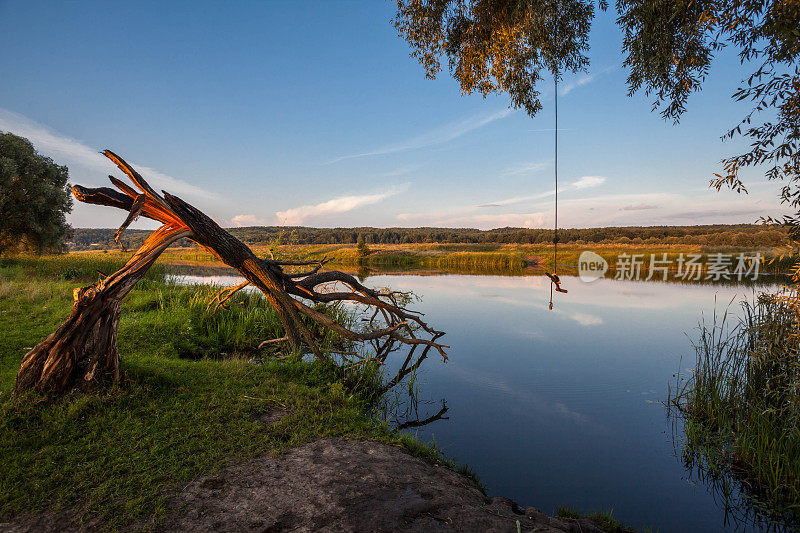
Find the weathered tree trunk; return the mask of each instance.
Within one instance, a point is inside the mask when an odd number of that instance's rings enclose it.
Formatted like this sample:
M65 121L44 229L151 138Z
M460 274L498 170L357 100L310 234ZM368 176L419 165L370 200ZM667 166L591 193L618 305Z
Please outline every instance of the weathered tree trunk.
M104 187L91 189L75 185L72 192L79 201L120 208L130 212L115 238L139 215L161 222L162 226L150 236L124 267L96 285L77 289L71 314L62 326L31 350L24 358L18 373L15 391L20 392L33 389L44 391L61 391L78 383L90 383L105 378L119 380L120 374L116 338L122 300L166 248L180 238L188 238L208 250L226 264L238 270L248 282L262 291L268 301L275 309L283 326L285 339L293 350L300 350L303 342L317 358L324 358L314 334L303 322L302 315L350 341L364 341L382 338L412 346L425 345L424 355L433 347L446 359L444 347L436 341L443 333L431 328L415 313L399 305L394 292L378 292L363 286L352 276L336 271L318 272L326 262L288 262L260 259L245 245L220 227L206 215L182 200L165 192L162 198L135 170L117 155L107 150L105 154L128 176L140 192L110 176L111 181L120 191ZM299 298L323 304L347 300L372 306L375 310L367 331L354 332L302 302ZM297 274L286 274L282 267L287 265L316 265L312 270ZM319 291L318 286L332 284L344 286L341 292ZM221 302L246 284L224 291L226 297L216 299ZM419 330L431 335L429 339L417 338Z
M31 350L24 358L17 377L16 390L21 391L33 388L58 391L72 384L76 378L89 382L109 374L119 379L119 362L116 346L116 331L120 313L120 301L104 299L90 288L76 290L76 295L82 293L75 302L71 313L66 322L53 333Z
M69 317L59 328L27 353L22 362L16 380L15 391L20 392L32 389L57 392L73 386L86 385L105 379L120 380L120 368L117 347L117 333L121 310L121 301L141 278L164 249L173 242L188 235L188 231L180 228L161 228L150 236L135 255L118 271L95 285L75 289L73 306Z

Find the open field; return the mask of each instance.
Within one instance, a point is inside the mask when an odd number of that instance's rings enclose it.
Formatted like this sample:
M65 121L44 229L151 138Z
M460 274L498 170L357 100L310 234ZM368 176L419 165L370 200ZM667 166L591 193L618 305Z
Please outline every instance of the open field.
M326 257L331 265L355 268L361 267L381 269L433 269L466 272L498 273L519 272L527 268L553 269L553 246L546 244L480 244L458 243L454 244L424 244L370 245L368 255L360 254L355 244L287 244L278 246L254 245L253 250L259 257L270 257L271 253L277 258L292 260L320 260ZM648 270L652 255L658 261L666 260L675 270L680 255L701 254L705 263L712 255L721 253L735 258L740 252L749 255L760 253L767 259L760 267L761 271L786 272L793 261L789 258L777 259L778 250L770 247L753 247L709 246L678 244L600 244L596 245L574 244L559 244L558 249L558 267L560 271L571 272L576 268L580 254L588 250L596 253L605 259L613 272L622 254L641 256L643 270ZM196 247L170 247L158 261L163 264L221 264L211 253ZM122 259L130 256L131 252L123 252L117 249L71 252L78 256L105 256Z

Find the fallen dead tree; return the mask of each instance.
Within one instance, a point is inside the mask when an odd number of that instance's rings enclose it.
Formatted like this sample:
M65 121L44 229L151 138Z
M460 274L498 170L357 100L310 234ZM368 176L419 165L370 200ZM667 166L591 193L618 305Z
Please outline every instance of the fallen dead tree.
M136 170L113 152L107 150L103 153L127 175L135 187L109 176L116 189L106 187L90 188L75 185L72 190L78 201L127 210L128 215L117 233L116 238L140 215L157 221L163 225L152 234L122 268L94 285L75 289L73 307L67 320L55 331L26 354L18 372L15 391L62 391L74 385L92 383L102 379L120 380L120 373L116 339L122 300L169 245L183 238L193 241L210 252L225 264L239 271L247 282L224 290L209 304L218 307L239 290L248 285L258 288L276 311L284 330L284 337L267 342L285 342L292 351L308 351L321 360L327 357L319 347L317 337L303 320L309 320L351 342L380 341L383 347L377 354L378 361L384 360L391 346L406 345L411 347L409 358L419 346L425 355L433 348L446 360L445 346L437 341L443 334L422 321L421 314L405 309L400 293L374 290L364 286L353 276L337 271L323 271L324 261L285 261L258 258L250 248L224 230L209 217L183 200L164 191L160 196ZM338 302L356 302L374 310L365 328L357 331L344 326L316 308L314 304L333 304ZM285 272L284 267L307 267L300 273ZM407 372L411 362L407 359L400 372Z

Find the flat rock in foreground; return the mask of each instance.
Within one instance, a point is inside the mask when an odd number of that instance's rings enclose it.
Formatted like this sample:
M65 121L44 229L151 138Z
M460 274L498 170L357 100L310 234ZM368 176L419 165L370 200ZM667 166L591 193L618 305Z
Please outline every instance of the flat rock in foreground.
M172 516L163 526L166 531L320 531L517 531L517 520L525 531L599 531L590 521L558 521L533 508L521 508L506 498L488 498L479 491L471 480L446 468L432 465L411 455L401 448L373 442L329 440L320 440L295 449L280 458L263 456L249 462L228 467L215 476L198 478L171 499Z
M402 448L374 442L327 439L313 442L292 450L280 457L264 455L247 462L225 467L215 475L198 478L168 498L167 519L154 527L158 531L217 531L221 532L336 531L370 532L383 531L492 531L517 532L517 521L521 531L593 533L601 531L589 520L560 520L550 517L531 507L521 508L510 499L484 496L470 479L444 467L432 465L411 455ZM78 527L70 523L69 517L46 514L21 517L0 526L2 531L90 531L103 529L102 524L91 522ZM138 523L128 530L152 529L152 524Z

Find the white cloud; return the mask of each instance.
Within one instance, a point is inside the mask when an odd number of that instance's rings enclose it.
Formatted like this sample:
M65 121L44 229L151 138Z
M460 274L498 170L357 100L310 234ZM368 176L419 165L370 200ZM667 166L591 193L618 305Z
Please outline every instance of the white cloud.
M535 162L526 163L507 169L500 174L506 176L525 175L529 175L540 171L550 166L551 162L549 161L539 161Z
M334 163L345 160L372 156L389 154L428 147L448 142L491 123L504 118L512 114L514 110L507 109L488 115L476 116L438 128L419 136L396 143L383 146L371 151L341 156L327 162Z
M595 75L588 74L584 74L565 83L562 86L559 90L559 95L564 96L568 94L577 88L591 83L595 79Z
M583 176L576 181L568 185L565 189L578 189L578 190L596 187L606 182L606 178L601 176Z
M769 206L774 206L774 214L782 215L785 211L771 195L771 191L765 188L764 193L751 191L751 195L738 195L734 193L719 193L711 190L697 191L618 194L609 194L580 198L567 198L559 200L559 215L560 227L575 228L642 225L727 224L733 223L754 222L758 215L769 212ZM454 227L473 227L483 229L503 227L540 228L553 228L553 205L548 201L535 202L531 211L509 213L487 214L482 210L471 206L430 212L402 213L396 217L403 225ZM579 183L584 189L600 181L587 179L574 182L569 186L574 190ZM511 200L523 200L529 197L518 197L507 201L504 205L512 204Z
M618 208L623 211L627 211L648 210L657 209L660 207L655 204L649 204L640 203L636 204L632 204Z
M105 176L116 173L120 177L116 166L96 150L74 139L60 134L20 114L0 108L0 129L29 139L38 152L51 158L59 164L65 164L69 167L73 182L82 169L88 177L93 176L94 185L99 185L101 180L106 184ZM209 199L219 199L218 195L143 165L131 163L156 190L164 189L172 193Z
M485 204L482 204L477 207L500 207L535 200L539 200L555 195L555 190L551 190L533 195L517 196ZM559 194L571 190L583 190L599 186L606 182L606 178L601 176L584 176L573 182L569 183L565 186L558 189Z
M496 214L480 214L444 215L429 213L400 213L396 218L403 223L422 226L459 227L474 227L485 229L504 227L513 227L530 228L543 227L548 217L546 210L541 212Z
M231 220L231 225L234 227L238 227L259 226L268 225L268 221L262 218L252 214L242 214L234 216Z
M602 318L594 315L578 312L564 312L559 310L555 310L557 314L561 314L565 316L570 319L575 321L582 326L593 326L600 325L604 322Z
M568 81L564 82L559 89L559 95L564 96L578 88L593 82L598 78L617 69L617 67L612 65L602 69L595 73L582 74L572 78Z
M276 216L282 225L297 225L303 223L306 219L328 215L344 213L358 208L380 202L407 189L407 185L394 187L385 192L375 194L342 196L318 204L301 206L283 211L276 212Z

